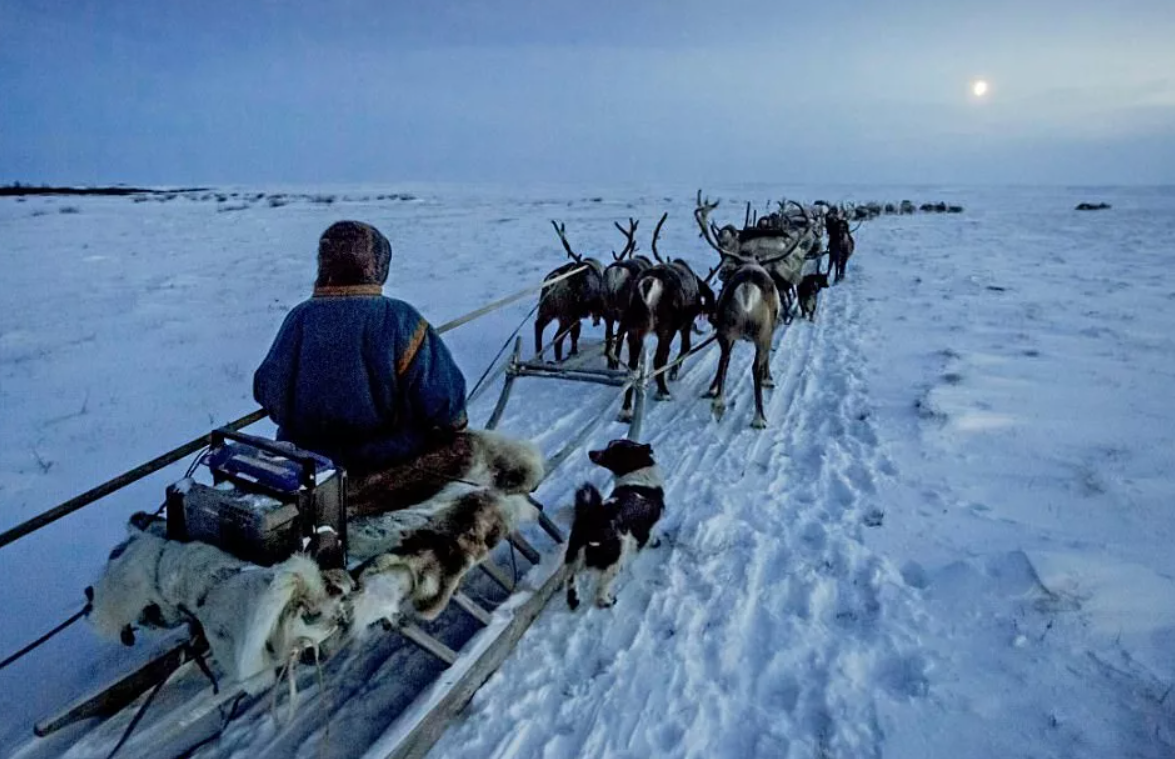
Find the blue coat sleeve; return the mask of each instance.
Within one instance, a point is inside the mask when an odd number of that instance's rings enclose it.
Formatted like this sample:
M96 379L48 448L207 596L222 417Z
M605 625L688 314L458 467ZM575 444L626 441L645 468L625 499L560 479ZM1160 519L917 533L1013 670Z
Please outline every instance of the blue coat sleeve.
M284 321L266 357L254 374L253 387L254 398L279 426L289 425L292 412L293 388L296 377L295 362L301 337L300 309L295 308Z
M428 431L443 434L463 429L467 423L465 404L465 379L444 342L432 326L421 318L412 336L407 349L398 359L397 372L401 377L405 403Z

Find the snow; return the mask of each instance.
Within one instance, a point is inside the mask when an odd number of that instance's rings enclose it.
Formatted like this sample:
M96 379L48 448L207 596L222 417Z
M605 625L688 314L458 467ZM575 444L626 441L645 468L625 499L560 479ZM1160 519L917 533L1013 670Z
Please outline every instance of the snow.
M717 366L716 349L688 361L668 403L650 403L644 430L668 482L662 546L640 552L618 581L616 607L570 612L558 595L434 750L434 757L604 757L1167 757L1175 754L1175 516L1175 407L1168 396L1175 371L1175 278L1168 263L1175 195L1171 188L787 187L704 187L723 200L715 220L740 219L744 201L780 197L960 203L966 213L882 217L861 227L845 282L822 293L816 323L794 323L778 335L765 431L751 430L750 344L735 349L721 423L700 398ZM565 220L572 245L599 255L620 247L612 221L671 213L659 244L707 271L713 257L692 227L693 188L458 187L422 185L372 188L217 188L235 199L133 203L129 198L36 198L0 201L0 230L5 240L5 304L0 317L0 527L13 524L253 409L250 379L286 311L309 293L317 234L340 217L369 220L388 233L394 248L391 294L409 299L437 325L533 282L564 261L548 219ZM293 724L267 702L250 705L198 756L378 756L397 736L397 678L428 677L389 636L377 636L326 669L326 694L309 677ZM75 611L133 510L154 510L186 461L2 550L0 655L14 650ZM127 651L78 625L0 674L0 755L104 755L119 731L82 725L44 742L31 739L31 723L141 659L143 644ZM501 427L552 452L610 401L610 388L521 379ZM468 378L476 379L532 305L527 299L446 335ZM608 476L577 454L537 493L556 521L566 525L575 486L588 479L606 489ZM221 717L178 686L151 710ZM336 195L333 205L297 199L278 207L243 196L262 190ZM489 391L470 410L474 422L485 422L497 394ZM1071 209L1086 199L1112 203L1111 211L1087 215ZM610 421L588 438L596 446L624 431ZM537 586L548 563L526 580Z

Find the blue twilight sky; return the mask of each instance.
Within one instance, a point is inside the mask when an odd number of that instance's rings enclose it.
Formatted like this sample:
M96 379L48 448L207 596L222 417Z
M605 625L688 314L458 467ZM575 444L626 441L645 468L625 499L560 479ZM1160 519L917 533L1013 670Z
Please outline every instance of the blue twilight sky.
M0 181L187 183L454 181L713 181L1027 183L1175 183L1175 0L902 0L733 1L509 0L477 2L174 0L0 0ZM977 76L991 81L989 97L977 101L968 89Z

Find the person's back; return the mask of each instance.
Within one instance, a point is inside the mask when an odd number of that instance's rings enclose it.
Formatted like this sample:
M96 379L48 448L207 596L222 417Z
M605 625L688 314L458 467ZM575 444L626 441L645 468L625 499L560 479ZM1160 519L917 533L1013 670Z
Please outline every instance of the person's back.
M381 295L390 266L391 246L379 231L367 224L345 220L332 225L320 238L317 279L313 297L291 310L254 378L254 396L279 426L279 438L330 457L356 475L409 461L449 440L466 425L464 378L438 334L410 304Z

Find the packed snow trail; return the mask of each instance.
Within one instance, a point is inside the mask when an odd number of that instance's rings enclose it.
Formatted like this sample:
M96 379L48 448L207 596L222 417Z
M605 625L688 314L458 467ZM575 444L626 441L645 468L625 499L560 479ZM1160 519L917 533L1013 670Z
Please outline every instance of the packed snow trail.
M926 694L926 661L914 651L913 601L900 575L862 545L860 538L885 461L879 450L860 373L856 289L867 284L852 279L824 295L816 324L798 321L784 329L772 362L778 384L769 399L767 431L751 431L750 345L735 347L726 415L717 425L710 421L709 402L699 399L711 379L717 351L689 370L674 389L675 402L652 405L645 430L667 479L663 545L640 554L620 580L616 607L570 612L559 597L535 623L514 656L475 697L467 720L451 729L433 751L443 757L698 756L880 756L882 737L875 704L878 699L910 699Z

